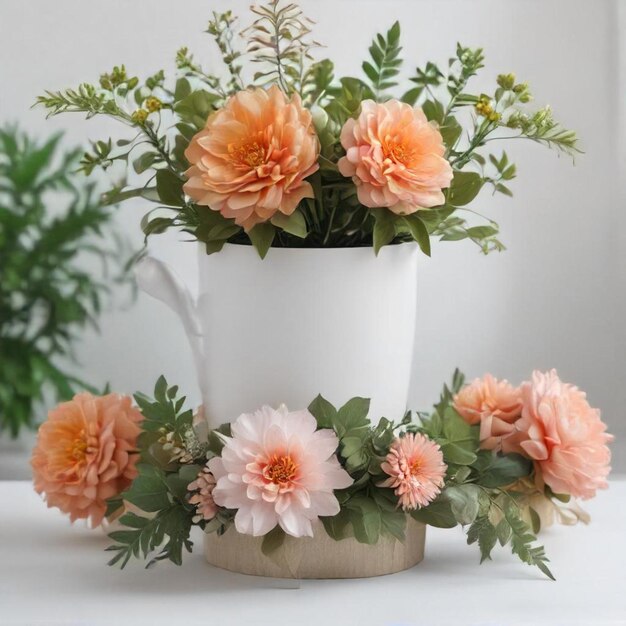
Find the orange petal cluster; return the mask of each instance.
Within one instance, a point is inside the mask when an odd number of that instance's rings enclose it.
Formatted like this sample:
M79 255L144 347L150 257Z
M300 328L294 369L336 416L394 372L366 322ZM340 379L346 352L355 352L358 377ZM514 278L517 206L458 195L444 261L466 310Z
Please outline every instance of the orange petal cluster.
M240 91L229 99L224 107L209 117L204 128L193 137L185 153L191 167L187 170L184 191L195 203L220 212L225 218L232 218L248 232L257 224L268 220L277 213L291 215L302 199L314 197L312 185L304 179L318 170L319 145L310 112L304 108L298 94L289 99L275 84L267 90L259 88Z
M101 523L106 511L106 500L119 494L129 486L138 473L135 466L137 461L136 444L140 429L141 413L133 407L130 397L113 394L94 396L88 393L77 394L71 401L62 403L49 413L47 421L39 428L38 439L31 458L35 491L45 495L48 507L56 507L69 515L71 520L89 518L94 528Z
M359 201L368 208L387 207L396 214L410 214L420 209L429 208L443 204L445 199L442 189L450 186L453 174L450 164L444 157L445 148L441 134L433 124L429 123L422 109L394 100L383 103L376 103L371 100L364 100L361 105L361 111L357 119L349 119L343 127L340 139L347 155L339 160L338 165L341 174L352 179L356 186Z

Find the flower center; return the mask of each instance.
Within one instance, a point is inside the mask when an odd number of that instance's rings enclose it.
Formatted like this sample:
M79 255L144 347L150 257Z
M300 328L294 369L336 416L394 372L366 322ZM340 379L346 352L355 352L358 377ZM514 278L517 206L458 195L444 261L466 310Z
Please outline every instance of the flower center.
M409 467L411 475L414 476L418 475L421 469L421 466L418 460L416 460L411 463Z
M249 141L239 146L229 146L229 151L233 158L241 164L254 168L261 166L265 163L265 148L257 141Z
M86 440L84 431L81 431L78 437L74 439L66 449L66 451L68 458L78 463L84 462L88 449L88 444Z
M391 141L384 145L383 148L384 157L394 160L396 162L404 164L412 160L414 152L411 148L407 148L405 144Z
M284 486L293 480L296 475L298 469L298 465L294 461L289 455L280 456L275 454L270 459L263 471L263 475L265 479L277 485Z

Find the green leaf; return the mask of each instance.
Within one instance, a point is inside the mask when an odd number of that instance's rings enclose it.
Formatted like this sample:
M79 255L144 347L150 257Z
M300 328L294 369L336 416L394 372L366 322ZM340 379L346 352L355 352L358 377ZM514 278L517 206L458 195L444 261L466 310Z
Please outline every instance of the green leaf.
M277 525L268 533L263 538L261 548L262 553L276 562L279 556L277 553L282 548L286 535L282 528Z
M457 526L457 521L451 506L451 500L446 496L444 492L426 507L415 510L411 512L411 516L417 521L439 528L452 528Z
M484 181L478 173L462 171L455 171L449 193L448 202L456 207L468 205L477 196L481 189Z
M374 216L375 220L373 232L373 245L376 256L382 247L392 242L396 235L395 222L395 216L387 209L371 209L370 211Z
M403 221L407 226L413 238L418 244L423 253L430 257L431 252L430 239L429 233L424 223L421 219L417 212L402 218Z
M523 477L530 475L532 469L532 465L531 461L517 454L497 455L491 456L488 466L483 469L479 480L480 484L487 488L496 488L502 486L508 485Z
M341 441L341 452L344 457L347 458L360 452L363 447L364 443L363 439L359 437L344 437Z
M461 136L463 131L463 128L459 122L453 117L447 117L439 129L445 145L449 150L453 149Z
M345 433L360 429L365 429L369 427L370 423L368 417L370 402L368 398L356 397L351 399L339 409L335 421L335 428L340 436L343 436Z
M449 443L442 443L440 447L443 453L445 462L448 464L470 465L477 459L476 454L464 448L457 444L447 442Z
M479 486L469 483L461 485L455 485L447 487L445 491L447 497L450 501L453 514L458 523L462 525L470 524L477 518L479 507L479 497L481 492Z
M133 168L136 173L140 174L144 172L150 168L158 157L159 155L153 152L144 152L143 154L133 161Z
M538 513L533 507L529 506L528 508L532 526L533 533L538 534L541 529L541 519Z
M370 46L369 51L372 63L366 61L362 65L362 69L370 81L373 90L376 95L377 100L385 90L396 85L395 78L398 74L402 62L399 56L401 49L399 44L400 34L400 25L397 20L388 31L386 36L378 34Z
M548 577L553 580L556 580L547 566L548 561L543 546L532 547L536 539L526 524L519 516L519 511L513 506L509 506L505 511L505 516L511 528L511 546L512 552L518 556L525 563L536 566Z
M445 112L443 104L437 100L426 100L422 106L424 113L429 121L433 121L440 125L442 125L444 121Z
M467 235L473 239L482 240L491 237L498 234L499 232L498 228L491 226L474 226L466 229Z
M189 81L185 78L179 78L176 82L174 97L175 101L180 101L190 95L191 91L191 87Z
M133 482L131 486L124 494L124 499L146 512L156 512L168 508L171 504L168 494L168 489L161 472L154 467L140 463L137 467L139 471L139 475Z
M218 94L213 94L204 90L197 90L190 93L174 105L174 110L180 117L182 121L192 126L197 130L201 129L205 126L207 118L213 111L215 106L219 99Z
M378 542L382 528L382 522L380 510L373 500L364 496L355 496L350 500L346 506L350 513L350 518L353 528L355 537L360 543L364 543L372 545Z
M162 169L157 171L156 176L156 180L157 192L161 201L167 206L180 207L184 206L184 196L182 188L183 182L178 176L168 169Z
M190 464L188 465L182 465L176 473L169 473L165 478L168 490L173 496L184 502L188 493L188 485L195 480L203 466Z
M338 514L334 516L328 516L320 518L328 535L333 539L337 541L354 536L354 532L351 521L351 516L352 514L350 510L342 508Z
M421 95L423 91L423 87L415 87L402 94L401 101L410 105L414 106Z
M275 226L291 234L300 238L305 238L307 235L307 228L304 216L299 210L295 210L292 214L288 216L281 213L276 213L271 219L271 223Z
M500 545L502 546L506 545L509 541L511 536L511 529L510 525L504 516L499 522L496 527L496 532Z
M257 251L262 260L264 259L273 242L276 233L275 228L270 222L266 222L258 224L252 228L248 234L253 246Z
M309 412L317 419L318 428L334 428L335 423L337 416L337 411L333 405L319 394L311 403L308 408Z
M481 563L490 558L491 553L497 541L497 534L496 529L491 523L487 516L478 516L473 522L468 529L467 538L467 543L472 544L478 542L481 554Z

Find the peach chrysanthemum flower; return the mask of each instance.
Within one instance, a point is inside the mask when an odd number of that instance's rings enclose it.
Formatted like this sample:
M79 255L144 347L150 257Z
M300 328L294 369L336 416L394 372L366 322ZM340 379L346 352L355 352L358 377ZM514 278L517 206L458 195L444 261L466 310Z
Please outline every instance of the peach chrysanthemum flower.
M481 449L500 450L502 439L513 431L515 421L520 417L522 409L521 395L519 388L514 387L506 380L499 380L487 373L482 379L478 378L462 388L454 398L453 405L455 409L468 424L480 424L480 433Z
M275 84L267 90L260 88L243 90L231 97L223 108L208 117L205 128L192 138L185 155L191 166L186 172L187 180L183 189L195 203L220 212L248 231L258 223L267 221L278 212L290 216L302 199L314 197L312 185L304 179L318 170L319 145L310 112L302 106L299 96L295 95L289 100Z
M198 474L196 480L190 483L187 488L189 492L194 492L188 501L192 504L196 506L196 514L193 519L195 524L202 520L208 521L214 518L218 510L212 495L216 482L208 467L204 467Z
M88 393L80 393L68 402L61 403L49 413L47 421L40 426L36 445L33 450L31 461L35 491L44 494L49 507L56 507L70 516L71 521L89 517L93 528L101 523L106 511L106 500L119 494L129 486L138 473L135 466L137 460L136 441L141 430L139 426L143 416L133 405L130 397L113 394L98 397Z
M381 465L381 469L390 477L379 484L379 486L393 488L395 494L399 499L399 504L406 511L426 506L438 496L444 484L444 478L447 467L443 460L443 454L438 444L421 434L408 433L402 437L396 439L392 444L385 460Z
M341 509L333 490L349 487L354 481L339 464L336 454L338 439L333 430L317 428L317 422L308 410L289 412L283 404L276 411L267 405L253 414L242 414L231 425L232 437L224 438L225 444L220 457L210 459L208 465L217 481L212 497L219 506L237 510L234 521L238 533L262 536L278 525L288 534L296 537L313 536L312 522L321 516L336 516Z
M422 109L395 100L379 103L365 99L361 104L361 111L357 119L349 119L342 128L340 140L347 154L338 161L339 172L346 177L351 177L357 188L358 200L369 208L387 207L394 213L404 215L426 208L442 205L445 199L442 189L450 186L453 174L450 164L444 157L445 148L441 134L434 124L429 123Z
M606 432L606 425L602 422L599 410L590 406L583 391L572 385L563 383L555 370L544 373L537 371L533 372L531 381L523 383L521 387L523 406L521 418L515 422L515 430L503 440L503 452L519 452L534 461L539 479L549 486L554 493L567 494L584 499L592 498L598 489L607 487L606 479L610 471L611 454L608 445L614 437Z

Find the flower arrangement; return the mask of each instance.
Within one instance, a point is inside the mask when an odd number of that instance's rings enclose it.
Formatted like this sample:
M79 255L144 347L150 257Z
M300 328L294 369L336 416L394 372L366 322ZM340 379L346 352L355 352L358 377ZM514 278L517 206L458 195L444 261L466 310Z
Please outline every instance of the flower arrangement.
M286 407L264 407L209 432L202 416L184 408L185 399L161 377L156 384L153 399L137 393L135 409L127 397L82 394L52 411L40 431L32 462L36 490L45 495L49 504L69 514L71 519L90 518L93 526L116 515L124 529L111 532L113 557L109 564L125 566L132 556L182 563L183 549L191 551L190 531L193 525L221 535L233 524L238 533L263 537L262 552L274 559L286 536L313 536L312 521L321 520L324 531L337 542L351 536L361 543L376 544L385 534L403 542L408 519L444 528L466 525L468 543L478 543L483 562L497 543L510 546L513 553L552 578L544 548L534 543L542 524L552 523L556 513L568 522L586 518L577 508L565 506L571 497L589 498L608 483L611 435L580 389L562 382L555 372L534 372L531 380L516 388L489 375L466 386L458 370L430 414L407 412L397 423L383 417L375 424L368 419L369 401L358 396L337 409L320 395L305 409L290 412Z
M230 11L214 14L207 27L225 64L226 77L207 73L185 47L176 53L177 77L170 82L162 70L142 81L119 66L101 76L98 84L85 83L74 89L46 93L37 100L52 115L69 112L111 117L125 125L132 134L116 141L97 141L81 163L85 174L120 163L130 164L142 182L130 183L124 176L107 195L110 202L139 197L156 204L142 222L146 236L177 227L205 245L207 253L217 252L227 243L252 244L263 258L270 247L327 247L372 246L377 253L383 245L414 240L430 255L430 236L449 241L471 239L486 253L502 249L497 223L467 208L483 189L511 196L508 184L517 173L506 152L492 153L493 142L524 138L573 155L578 151L576 135L556 122L549 107L530 109L530 87L510 73L498 75L493 93L473 93L469 82L484 67L484 51L459 45L445 70L430 61L414 70L410 88L399 92L402 65L399 22L373 40L360 77L336 77L332 60L313 58L320 45L311 39L312 24L295 5L271 0L252 8L253 20L236 38L237 20ZM259 69L250 76L242 61Z

